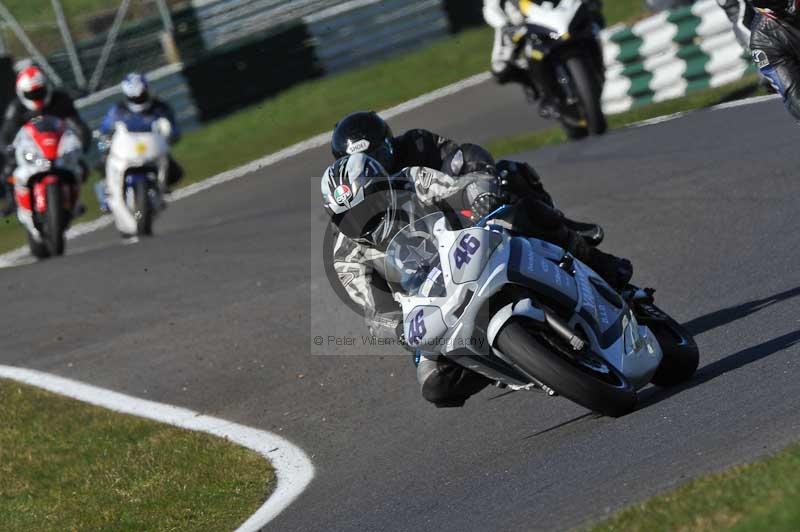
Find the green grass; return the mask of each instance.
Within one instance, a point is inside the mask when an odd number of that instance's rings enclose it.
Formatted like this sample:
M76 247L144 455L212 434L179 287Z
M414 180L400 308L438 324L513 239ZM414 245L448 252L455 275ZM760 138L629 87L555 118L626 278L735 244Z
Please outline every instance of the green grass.
M118 414L10 381L0 380L0 528L5 532L41 530L112 530L116 531L197 530L233 530L260 506L275 483L274 473L268 463L258 454L209 435L187 431L130 416Z
M606 20L609 26L619 22L630 23L642 18L650 13L645 4L645 0L605 0L603 3L603 9Z
M740 532L792 532L800 530L800 445L796 445L775 456L752 464L737 467L723 473L702 477L666 494L651 499L642 504L625 509L610 519L592 528L592 532L650 532L695 531L699 532L728 530Z
M639 107L623 113L608 116L609 128L613 129L623 127L639 121L689 110L707 107L728 101L765 93L759 86L757 75L750 75L740 80L720 87L698 91L683 97L675 99ZM486 144L487 149L497 157L502 157L526 151L534 150L545 146L567 142L567 138L561 127L556 126L543 130L495 139Z

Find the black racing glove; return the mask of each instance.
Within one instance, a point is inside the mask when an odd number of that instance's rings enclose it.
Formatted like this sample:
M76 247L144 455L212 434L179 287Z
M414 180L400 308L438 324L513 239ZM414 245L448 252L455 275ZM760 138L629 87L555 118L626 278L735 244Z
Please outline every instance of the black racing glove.
M480 195L474 199L471 205L472 216L471 217L471 221L475 223L485 216L493 212L505 204L506 204L505 198L496 193L487 192Z

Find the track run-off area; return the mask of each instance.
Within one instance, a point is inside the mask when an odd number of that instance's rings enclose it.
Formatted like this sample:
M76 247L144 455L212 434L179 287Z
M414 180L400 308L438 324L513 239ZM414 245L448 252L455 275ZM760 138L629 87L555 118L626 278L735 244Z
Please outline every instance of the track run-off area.
M268 526L270 530L464 530L561 529L594 521L612 511L702 474L762 456L797 440L800 429L800 382L797 378L800 236L797 130L779 103L771 100L742 106L696 112L664 122L612 132L602 137L518 155L538 169L560 208L574 218L599 222L606 228L605 250L632 259L637 284L655 287L657 303L692 330L701 349L700 371L690 383L673 391L644 390L639 410L621 419L597 418L567 400L531 393L486 389L460 409L435 409L420 397L410 356L387 349L381 356L367 356L363 346L331 349L330 356L311 356L311 339L318 335L367 334L356 318L342 309L322 274L320 236L324 226L318 178L331 159L326 147L311 149L173 203L156 225L156 237L125 246L110 227L71 240L65 258L0 270L7 326L0 333L0 364L47 372L144 399L177 406L279 435L306 451L317 473L305 491ZM463 142L478 142L545 126L517 91L482 83L398 115L391 123L397 133L409 127L426 127Z

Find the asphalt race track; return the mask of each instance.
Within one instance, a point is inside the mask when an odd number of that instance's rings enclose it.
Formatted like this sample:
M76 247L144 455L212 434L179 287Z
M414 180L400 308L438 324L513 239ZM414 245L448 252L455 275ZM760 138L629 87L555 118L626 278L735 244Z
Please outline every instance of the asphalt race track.
M800 429L800 381L797 377L800 334L800 239L798 130L778 102L772 101L738 108L699 112L661 124L614 132L604 137L521 155L539 168L561 208L575 217L603 223L607 234L606 250L629 257L635 263L637 282L658 288L657 301L696 334L701 350L701 370L688 386L669 392L646 389L638 411L621 419L596 418L564 399L486 389L462 409L436 410L420 398L410 357L390 350L371 357L363 346L329 351L352 356L310 356L314 335L365 333L358 322L335 299L320 272L319 234L322 226L317 177L329 160L325 150L315 150L174 204L156 224L157 238L123 246L111 228L71 242L65 258L0 271L5 326L0 334L0 363L39 369L277 432L302 447L314 461L318 474L306 492L270 526L270 530L410 530L463 531L558 529L582 524L695 476L770 453L797 439ZM432 127L460 139L480 142L500 133L542 126L516 93L480 86L394 120L397 131L412 125Z

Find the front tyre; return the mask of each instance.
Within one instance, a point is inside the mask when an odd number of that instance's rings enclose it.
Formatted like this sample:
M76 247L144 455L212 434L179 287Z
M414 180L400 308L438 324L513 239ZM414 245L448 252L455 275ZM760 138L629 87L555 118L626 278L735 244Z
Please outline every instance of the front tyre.
M520 370L543 383L559 394L595 412L612 417L618 417L629 413L635 409L637 396L634 388L614 367L597 358L597 368L593 369L588 365L580 363L567 356L566 350L559 349L554 342L547 342L538 334L528 329L523 320L512 320L498 334L496 342L498 349L512 361Z
M137 225L137 233L141 236L148 236L152 235L153 212L152 203L149 196L149 185L147 181L141 180L136 183L134 191L135 202L134 203L134 215Z
M572 79L574 89L579 100L579 104L586 122L586 131L592 135L601 135L607 131L607 122L601 104L602 88L594 71L587 58L583 56L571 56L566 61L566 67ZM578 138L572 136L568 128L567 133L570 138ZM581 128L573 128L577 131Z
M668 387L677 385L689 380L697 370L699 363L699 349L691 335L675 322L653 321L645 323L657 339L662 350L662 361L650 382L661 387Z
M37 242L29 232L27 235L29 247L31 254L38 259L47 259L50 255L47 246L45 242L39 241Z
M44 215L43 232L43 240L49 256L58 256L63 255L65 246L64 230L65 226L65 215L63 193L62 187L59 183L47 184L46 191L47 209Z

